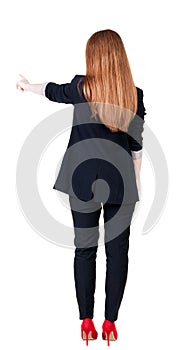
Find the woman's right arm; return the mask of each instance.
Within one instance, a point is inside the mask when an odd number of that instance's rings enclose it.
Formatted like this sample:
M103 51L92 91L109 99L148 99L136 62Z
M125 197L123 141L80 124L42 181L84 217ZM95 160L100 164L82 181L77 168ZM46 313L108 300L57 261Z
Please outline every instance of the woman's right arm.
M143 98L144 94L143 95L143 90L139 89L138 90L138 102L139 102L137 114L133 120L132 120L130 125L129 128L128 139L132 156L135 172L138 191L140 191L140 174L142 159L143 138L143 135L144 127L146 110L143 102Z

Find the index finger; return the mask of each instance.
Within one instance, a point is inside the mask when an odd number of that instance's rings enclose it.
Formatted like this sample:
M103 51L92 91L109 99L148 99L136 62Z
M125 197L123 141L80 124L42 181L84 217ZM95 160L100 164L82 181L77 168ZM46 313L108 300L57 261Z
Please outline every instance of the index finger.
M22 74L19 74L20 77L27 80Z

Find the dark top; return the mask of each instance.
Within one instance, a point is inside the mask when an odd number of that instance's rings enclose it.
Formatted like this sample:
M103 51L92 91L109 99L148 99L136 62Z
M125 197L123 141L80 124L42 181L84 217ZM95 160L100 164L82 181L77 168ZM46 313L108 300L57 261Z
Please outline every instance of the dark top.
M120 131L116 132L111 131L100 121L99 117L93 119L91 109L82 91L83 81L79 83L80 92L77 87L80 78L84 78L84 75L76 75L70 83L60 84L49 82L45 88L45 95L49 100L61 103L74 104L73 122L69 140L56 181L53 187L53 189L67 193L80 199L86 201L90 200L111 203L132 203L139 200L133 161L131 151L138 151L142 149L143 145L143 139L142 135L144 122L145 108L143 102L143 90L137 87L138 99L138 107L136 115L130 124L128 133Z

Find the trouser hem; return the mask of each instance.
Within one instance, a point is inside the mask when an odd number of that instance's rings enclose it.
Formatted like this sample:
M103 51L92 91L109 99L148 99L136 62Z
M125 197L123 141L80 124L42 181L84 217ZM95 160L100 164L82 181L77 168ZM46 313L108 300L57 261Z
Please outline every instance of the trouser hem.
M94 319L93 318L93 316L91 315L86 315L84 316L80 316L79 319L82 320L86 318Z

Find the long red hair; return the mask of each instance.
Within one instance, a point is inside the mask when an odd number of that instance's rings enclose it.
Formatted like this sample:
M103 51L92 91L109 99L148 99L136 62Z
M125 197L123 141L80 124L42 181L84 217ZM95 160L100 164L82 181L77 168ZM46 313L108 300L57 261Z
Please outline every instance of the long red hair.
M112 131L128 131L129 124L134 117L137 111L137 90L133 80L129 63L123 42L119 34L112 30L109 29L96 32L88 39L86 46L86 75L84 79L83 90L85 96L91 107L92 112L92 116L96 117L97 113L102 122Z

